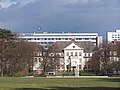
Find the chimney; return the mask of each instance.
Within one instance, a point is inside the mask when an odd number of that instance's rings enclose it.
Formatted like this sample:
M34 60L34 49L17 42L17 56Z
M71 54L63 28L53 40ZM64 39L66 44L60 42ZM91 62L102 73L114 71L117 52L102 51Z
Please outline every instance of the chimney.
M72 37L71 42L75 42L75 38L73 38Z

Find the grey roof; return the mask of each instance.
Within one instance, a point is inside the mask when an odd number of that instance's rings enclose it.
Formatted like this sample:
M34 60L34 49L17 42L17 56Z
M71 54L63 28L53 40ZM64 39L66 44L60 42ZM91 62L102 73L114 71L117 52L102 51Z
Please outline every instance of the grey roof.
M89 52L87 53L93 52L93 51L96 46L90 41L83 41L79 42L75 42L79 45L77 46L82 46L80 47L84 48L84 52Z
M93 51L93 49L97 46L95 45L90 41L81 41L77 42L76 40L75 44L78 46L83 48L85 53L89 53ZM69 41L57 41L59 42L55 42L51 48L51 50L54 50L54 52L62 52L63 49L64 51L64 47L65 48L73 42Z

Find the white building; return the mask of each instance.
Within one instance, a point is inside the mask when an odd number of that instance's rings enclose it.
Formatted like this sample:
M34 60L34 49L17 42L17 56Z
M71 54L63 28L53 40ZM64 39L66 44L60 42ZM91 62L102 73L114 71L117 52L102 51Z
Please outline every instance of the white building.
M83 59L84 55L83 56L84 48L81 48L83 47L76 45L74 42L72 43L65 48L64 49L64 57L65 69L66 71L69 67L70 64L70 69L73 69L78 67L80 70L83 70L85 63Z
M74 38L76 41L90 41L94 43L94 45L99 45L97 44L102 43L102 41L98 39L102 39L100 38L98 38L98 33L64 33L66 32L58 33L50 33L46 32L38 33L39 32L35 33L36 32L32 33L20 33L18 34L18 38L20 38L24 40L26 40L30 42L36 42L43 46L47 47L48 45L52 45L54 42L59 41L72 41L70 40Z
M68 42L62 41L64 42L58 42L54 43L51 49L52 50L54 51L50 53L52 54L48 54L53 57L54 57L54 54L58 54L57 55L59 54L59 59L58 59L60 62L60 64L58 68L56 69L59 71L65 71L72 70L76 70L76 69L80 71L81 70L87 70L91 69L89 67L89 65L87 65L87 61L92 57L93 49L96 47L92 42L88 41L89 42L85 41L80 41L78 42L74 41L76 42L72 41ZM41 67L40 64L40 62L38 61L42 60L41 56L39 53L38 57L35 57L36 63L34 63L34 71L38 71L38 72L42 70L40 67Z
M74 41L66 42L62 41L64 42L57 42L54 44L52 50L53 48L55 52L61 56L61 65L60 70L66 70L64 71L69 70L74 70L78 68L80 69L78 70L83 70L87 69L87 70L89 69L87 64L86 66L87 61L92 57L92 55L93 51L96 46L96 44L95 46L92 42L88 41L78 41L80 42Z
M120 41L120 29L118 29L114 32L107 32L107 37L108 43L115 40Z

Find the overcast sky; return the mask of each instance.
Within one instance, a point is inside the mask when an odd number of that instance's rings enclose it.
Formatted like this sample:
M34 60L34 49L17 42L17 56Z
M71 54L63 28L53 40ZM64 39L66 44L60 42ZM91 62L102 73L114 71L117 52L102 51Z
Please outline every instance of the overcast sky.
M37 31L37 27L40 26L41 28L41 32L66 32L97 32L101 35L105 36L107 31L115 31L115 29L120 28L120 0L0 0L0 28L6 28L12 30L16 32L35 32Z

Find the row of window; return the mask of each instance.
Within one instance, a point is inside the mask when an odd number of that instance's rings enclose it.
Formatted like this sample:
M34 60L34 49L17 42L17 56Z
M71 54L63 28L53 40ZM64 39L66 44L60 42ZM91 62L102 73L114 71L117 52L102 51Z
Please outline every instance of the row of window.
M71 40L73 38L24 38L24 40ZM76 38L76 40L96 40L96 38Z
M66 52L66 56L81 56L83 54L80 52L73 52L75 53L71 52Z
M114 39L120 38L120 36L118 37L111 37Z
M82 56L82 53L80 52L66 52L66 56ZM89 56L90 58L91 54L89 53L85 53L84 56Z
M63 54L59 53L54 53L56 54L50 53L49 56L63 56ZM35 52L34 55L37 56L43 56L41 55L43 54L39 52ZM43 53L44 56L46 54L44 53Z
M79 63L82 63L82 58L79 58ZM67 63L70 63L71 61L69 58L67 61ZM76 61L72 61L73 64L74 64L78 63Z
M41 62L42 59L40 58L34 58L34 61L37 62Z
M112 36L120 36L120 34L112 34Z

